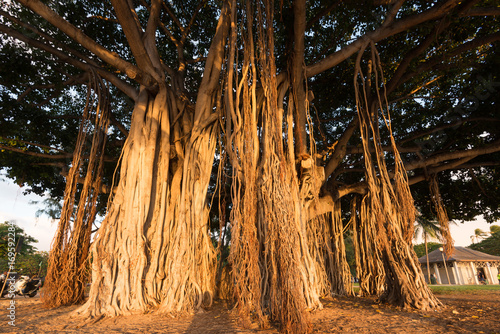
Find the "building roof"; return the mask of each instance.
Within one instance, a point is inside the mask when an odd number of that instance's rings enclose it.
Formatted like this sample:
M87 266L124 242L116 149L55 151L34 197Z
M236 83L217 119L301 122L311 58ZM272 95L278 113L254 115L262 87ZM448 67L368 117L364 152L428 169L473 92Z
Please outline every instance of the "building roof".
M453 251L450 257L446 259L446 254L445 257L446 261L467 262L475 261L490 262L500 262L500 257L491 255L474 250L459 246L455 246ZM442 254L440 250L436 249L428 254L429 258L429 263L443 262ZM419 258L419 263L426 263L427 260L425 255Z

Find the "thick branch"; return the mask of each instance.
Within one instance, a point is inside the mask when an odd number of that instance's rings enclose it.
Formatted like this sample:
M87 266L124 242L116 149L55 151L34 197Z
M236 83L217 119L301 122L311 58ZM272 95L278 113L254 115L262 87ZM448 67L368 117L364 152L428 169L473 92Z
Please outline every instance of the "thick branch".
M90 66L93 68L93 66L71 57L59 50L53 47L34 39L25 36L19 32L9 27L0 24L0 32L3 32L27 44L50 53L57 57L62 61L78 68L84 71L88 71ZM94 70L100 74L103 78L112 83L112 84L131 98L135 100L137 97L137 90L133 87L113 74L101 68L94 68Z
M17 0L23 5L36 13L74 40L79 43L85 48L96 55L105 62L123 72L130 78L148 87L153 86L154 82L153 78L133 64L129 63L103 47L87 36L80 30L53 11L39 0Z
M363 195L366 194L368 188L366 182L359 182L352 185L344 186L339 188L333 193L327 193L321 197L317 200L312 202L308 209L308 215L307 220L309 220L327 213L331 212L333 206L336 201L342 197L352 193L355 193Z
M207 116L206 113L211 111L211 95L219 81L219 77L222 67L224 48L229 26L230 9L228 4L226 3L221 11L215 35L212 41L209 51L196 103L194 126L198 126L203 120L203 118Z
M465 164L469 161L475 158L477 156L473 156L471 157L467 157L450 163L446 163L436 167L430 168L427 169L427 175L437 174L438 173L446 170L467 168ZM426 175L419 175L409 178L408 181L409 185L412 185L426 180L427 179Z
M495 153L500 151L500 140L498 140L493 143L484 147L467 150L463 151L459 151L446 153L442 153L436 156L431 157L424 160L411 162L405 164L405 169L408 171L415 169L429 166L451 160L472 157L480 155Z
M306 71L307 78L308 77L314 76L326 70L335 66L351 56L355 53L368 41L372 41L377 42L386 38L407 30L429 20L434 20L444 15L453 9L459 2L458 0L448 0L444 4L434 6L434 7L423 12L403 19L398 20L386 27L382 26L373 31L362 36L349 45L338 51L332 54L315 64L307 66Z
M358 117L355 117L350 123L347 128L338 141L333 154L330 160L325 167L324 171L325 173L325 182L339 165L345 156L346 155L347 145L348 142L352 136L358 125Z
M500 14L500 8L496 7L475 7L464 13L463 16L499 16Z
M140 69L144 70L159 81L160 79L154 69L154 67L150 58L143 39L144 35L138 21L136 11L130 7L128 1L110 0L113 6L118 19L127 39L128 43ZM153 8L156 9L151 11L150 19L148 23L148 28L149 30L146 39L150 38L154 38L154 33L156 30L156 23L158 20L159 10L158 5L158 1L153 1Z
M290 72L291 78L291 92L293 96L294 110L295 114L294 120L295 126L295 151L297 157L306 154L307 149L306 140L307 136L306 129L306 108L305 104L306 100L306 95L303 84L304 76L304 59L306 19L306 0L295 0L293 4L294 23L293 28L293 47L292 60Z

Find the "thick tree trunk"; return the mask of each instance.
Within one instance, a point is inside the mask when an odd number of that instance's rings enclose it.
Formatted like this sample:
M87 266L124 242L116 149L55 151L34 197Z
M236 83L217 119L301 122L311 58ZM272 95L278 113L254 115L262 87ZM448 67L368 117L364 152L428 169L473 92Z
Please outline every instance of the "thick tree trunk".
M206 195L215 147L215 138L210 126L198 132L190 140L184 152L177 152L172 157L170 125L169 118L178 112L175 100L165 86L161 86L157 95L152 97L143 87L134 109L130 133L123 150L119 183L107 216L100 229L92 248L92 285L88 301L78 312L97 317L143 312L158 307L163 312L173 312L199 307L204 301L210 305L213 289L213 275L215 268L215 253L207 230L208 212L206 205Z

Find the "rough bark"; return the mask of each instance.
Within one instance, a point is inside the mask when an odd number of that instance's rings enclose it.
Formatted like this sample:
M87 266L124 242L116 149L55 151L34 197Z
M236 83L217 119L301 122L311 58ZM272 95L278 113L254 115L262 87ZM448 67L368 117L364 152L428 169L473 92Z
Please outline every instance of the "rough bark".
M183 156L171 157L170 130L170 117L179 112L174 96L163 85L155 97L142 87L133 115L131 130L123 150L119 184L107 216L100 229L92 248L92 285L88 301L78 312L95 317L128 314L156 309L163 312L175 312L198 308L204 303L210 306L212 299L215 265L215 253L208 232L208 210L205 196L211 169L205 166L211 166L215 148L215 139L212 126L199 131L196 137L190 139Z
M221 110L213 111L217 84L219 79L228 24L227 15L228 7L224 5L210 50L195 107L189 106L173 92L180 91L173 80L172 87L168 87L160 75L156 91L142 85L132 115L131 128L122 152L119 184L92 248L92 285L87 303L76 312L92 317L111 316L156 310L167 313L196 309L202 305L210 306L213 297L216 256L208 231L209 212L206 195L210 178L217 140L217 122ZM143 67L155 66L156 73L164 73L147 36L143 43L152 62L143 59ZM143 58L141 46L136 44L134 53ZM123 12L117 16L126 23L130 18ZM126 38L134 38L132 30Z

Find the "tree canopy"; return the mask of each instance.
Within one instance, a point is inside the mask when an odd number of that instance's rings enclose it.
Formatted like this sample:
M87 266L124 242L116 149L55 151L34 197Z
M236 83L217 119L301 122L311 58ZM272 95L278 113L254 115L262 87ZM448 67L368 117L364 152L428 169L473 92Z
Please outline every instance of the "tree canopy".
M48 256L48 252L38 252L36 248L33 244L39 241L33 237L29 235L13 221L0 223L0 272L8 271L12 256L8 254L12 253L20 238L23 237L23 242L15 259L13 268L18 274L29 275L31 276L40 274L41 275L46 273Z
M222 260L222 246L214 247L207 231L209 216L218 216L219 236L230 235L234 295L242 315L251 315L264 326L268 317L281 323L284 332L309 332L306 310L321 308L320 294L352 294L343 232L350 228L362 294L377 294L384 300L424 309L440 306L420 278L411 244L416 213L429 220L437 217L448 248L447 220L471 220L481 213L489 223L500 218L498 178L500 155L499 120L499 8L494 0L381 1L279 1L143 0L123 2L22 0L5 3L0 12L1 53L0 80L0 162L11 179L37 193L48 191L54 199L65 199L47 279L51 306L83 301L82 278L87 272L91 230L97 212L105 216L92 249L94 284L82 313L92 316L113 315L156 309L173 312L211 304L217 259Z
M38 242L38 240L31 236L27 234L22 228L18 226L15 222L11 221L12 222L5 222L0 224L0 256L5 260L9 252L9 248L13 248L9 245L9 241L14 242L16 246L20 237L23 237L23 242L21 247L19 250L19 255L24 255L33 254L37 249L32 245ZM9 227L11 228L9 231ZM8 239L11 238L11 240Z
M324 162L326 177L324 189L334 195L362 189L362 155L350 125L355 119L352 83L354 53L365 38L376 40L387 85L395 136L410 176L414 197L419 208L430 217L432 210L424 181L427 176L438 172L441 193L451 219L470 220L482 213L489 222L498 219L498 187L494 184L498 177L498 84L497 8L489 1L459 4L436 2L405 2L390 23L381 24L392 6L374 3L367 6L355 1L347 3L314 1L308 3L304 55L311 99L311 117L309 125L315 133L317 150ZM54 2L46 4L63 19L49 23L20 4L11 3L2 11L1 82L2 86L1 161L13 180L39 194L49 190L52 197L62 199L65 177L71 161L81 113L85 103L85 85L89 66L105 74L112 83L112 122L108 140L104 178L105 187L112 187L112 175L128 130L133 105L130 100L136 98L131 79L125 70L134 66L133 54L110 3L86 2ZM220 9L217 3L191 1L181 4L165 2L156 38L164 68L181 75L183 96L193 104ZM278 73L287 71L293 25L290 4L278 4L275 32ZM137 3L137 19L147 22L149 5ZM339 141L346 148L343 155L333 154L332 146ZM63 20L71 24L63 27Z
M491 232L489 236L485 236L480 242L473 243L468 247L470 248L484 253L493 255L500 256L500 227L497 225L491 225L490 228Z

